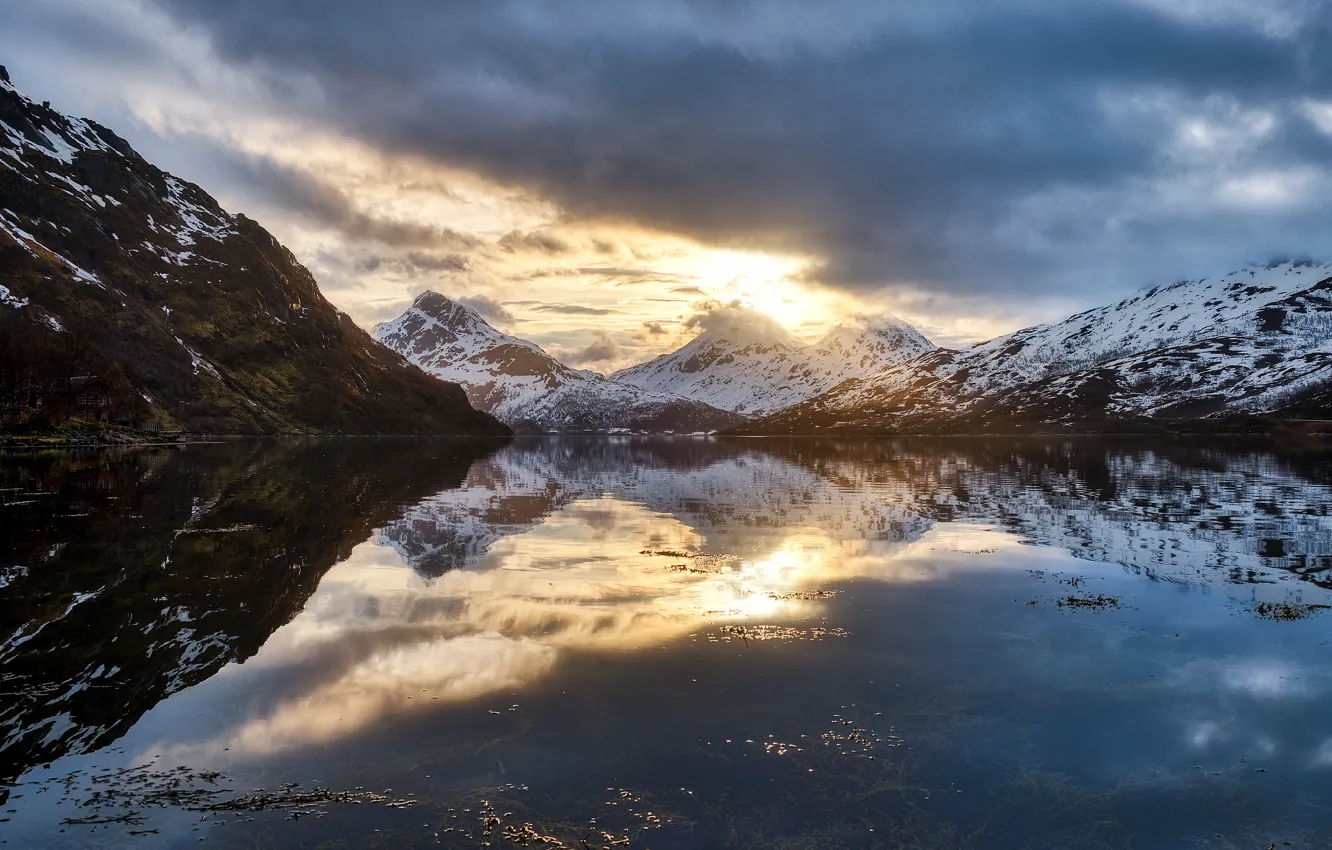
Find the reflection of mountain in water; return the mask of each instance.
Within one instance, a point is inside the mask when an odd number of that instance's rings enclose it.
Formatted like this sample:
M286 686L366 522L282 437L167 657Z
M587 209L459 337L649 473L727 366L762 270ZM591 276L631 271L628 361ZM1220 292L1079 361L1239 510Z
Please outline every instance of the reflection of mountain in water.
M764 441L761 445L780 457L876 499L890 499L939 521L992 522L1035 543L1065 547L1078 558L1118 564L1180 580L1222 569L1230 580L1252 580L1260 570L1284 570L1315 580L1332 570L1332 518L1328 518L1332 456L1325 453L1155 442L1148 448L1128 441L1062 440L850 441Z
M847 538L901 541L915 539L931 525L929 518L904 506L865 498L865 493L840 489L815 470L804 469L731 440L656 439L520 441L471 470L465 487L424 500L382 530L381 541L394 547L418 572L438 577L447 570L474 565L498 539L520 532L574 502L609 495L671 516L708 537L715 549L742 556L761 554L764 546L758 539L770 536L778 543L790 528L813 525ZM653 548L653 540L643 540L644 548Z
M450 441L335 441L242 443L122 453L53 454L12 457L0 468L5 532L0 538L0 622L8 624L0 646L1 780L66 753L89 751L113 741L163 697L208 678L226 663L251 657L273 632L301 610L327 570L382 523L399 515L404 504L459 483L472 460L497 446Z
M1 780L65 753L88 751L114 740L163 697L206 680L230 661L251 661L200 691L254 685L255 718L197 745L257 752L343 735L387 713L412 710L423 688L439 698L467 698L542 676L564 653L598 646L632 648L688 633L714 616L783 616L810 604L789 594L853 576L929 578L933 545L978 523L995 525L1024 539L1177 580L1262 581L1278 569L1319 581L1332 567L1327 455L1071 440L730 441L714 439L525 439L473 464L483 449L465 444L397 441L283 442L107 454L35 456L0 467L5 531L0 540L0 621L11 625L0 644ZM426 582L379 546L360 546L374 529ZM683 551L723 556L710 562L676 556ZM921 538L902 567L893 559Z
M1124 441L1008 440L757 441L695 440L578 440L522 442L472 468L465 487L427 499L384 528L380 540L394 547L424 576L437 576L450 569L476 565L496 540L521 531L573 502L607 494L673 516L731 554L758 555L781 540L783 531L812 526L836 539L910 542L939 521L991 522L1034 542L1065 547L1081 558L1120 564L1185 580L1196 570L1226 569L1230 580L1254 580L1261 569L1281 569L1316 579L1332 569L1332 520L1328 519L1330 461L1324 455L1156 444L1150 449Z

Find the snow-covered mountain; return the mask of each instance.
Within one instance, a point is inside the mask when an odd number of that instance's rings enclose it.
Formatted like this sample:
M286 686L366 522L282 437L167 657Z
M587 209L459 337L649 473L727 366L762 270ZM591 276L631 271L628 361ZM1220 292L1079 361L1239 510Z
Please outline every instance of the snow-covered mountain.
M711 431L739 424L744 418L700 402L611 380L598 373L570 368L546 353L535 343L499 332L472 309L429 290L416 298L411 307L400 316L375 328L379 340L431 375L463 386L473 406L488 412L522 432L674 431L679 432Z
M738 310L722 321L716 321L681 349L613 374L613 379L657 391L674 393L748 416L762 416L827 391L848 378L864 377L932 350L936 347L910 325L892 317L884 317L853 325L839 325L814 345L804 345L762 314Z
M1242 269L1218 279L1202 279L1149 289L1119 303L1083 312L1060 322L1029 328L959 351L941 349L845 385L744 428L752 433L792 433L826 431L919 431L984 429L1006 425L1076 424L1120 420L1179 419L1272 413L1323 418L1332 381L1332 266L1305 260Z
M309 271L254 220L227 212L201 188L157 169L110 129L88 120L67 116L18 92L0 65L0 427L17 434L95 417L129 426L162 427L209 433L508 433L495 419L471 408L460 388L434 381L379 344L324 298ZM76 381L97 381L104 403L96 410L72 392Z

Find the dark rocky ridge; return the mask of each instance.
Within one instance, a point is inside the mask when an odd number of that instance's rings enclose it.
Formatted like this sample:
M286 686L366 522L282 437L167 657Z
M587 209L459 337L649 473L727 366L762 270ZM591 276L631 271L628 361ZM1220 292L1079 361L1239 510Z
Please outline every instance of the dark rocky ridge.
M111 131L91 121L69 117L28 99L0 80L0 420L12 427L34 426L32 400L62 391L75 376L113 374L122 388L117 417L127 424L214 433L507 433L497 420L472 408L460 387L431 378L374 340L322 296L312 275L261 226L244 216L227 214L209 194L154 167Z

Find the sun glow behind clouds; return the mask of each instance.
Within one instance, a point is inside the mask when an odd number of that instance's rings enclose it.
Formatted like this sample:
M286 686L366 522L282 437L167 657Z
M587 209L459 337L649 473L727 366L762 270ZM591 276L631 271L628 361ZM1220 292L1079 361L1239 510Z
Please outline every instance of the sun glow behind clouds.
M94 14L98 26L135 32L146 43L143 65L121 64L105 57L87 58L103 65L99 74L54 83L73 97L68 107L103 119L121 131L152 160L206 188L229 210L255 217L311 269L328 299L366 327L399 314L421 290L433 289L454 297L481 296L505 305L515 321L502 329L534 340L561 356L586 348L591 333L610 335L616 359L576 364L607 371L655 356L690 339L689 318L710 303L736 301L772 316L795 335L811 342L848 314L865 310L858 301L803 282L817 258L721 247L623 222L574 219L525 187L500 183L463 168L377 147L309 117L324 96L317 81L289 73L274 81L258 67L237 67L218 55L204 33L180 25L141 0L112 0L96 9L58 0L66 14ZM90 107L115 103L121 117Z
M649 358L682 343L691 335L684 323L708 301L738 302L772 316L797 336L811 341L847 314L863 309L848 298L801 282L813 259L707 246L683 237L612 222L570 222L551 204L520 188L501 185L471 172L410 156L388 154L325 129L294 122L280 113L232 112L192 98L168 104L148 88L132 105L137 115L159 134L207 138L236 152L253 168L273 170L273 198L230 198L224 185L218 193L222 204L257 216L312 269L328 298L366 327L400 313L420 291L431 288L451 297L480 296L505 304L516 321L505 329L566 355L587 337L589 325L618 339L619 360L585 365L608 370ZM645 333L647 325L664 328L665 333Z

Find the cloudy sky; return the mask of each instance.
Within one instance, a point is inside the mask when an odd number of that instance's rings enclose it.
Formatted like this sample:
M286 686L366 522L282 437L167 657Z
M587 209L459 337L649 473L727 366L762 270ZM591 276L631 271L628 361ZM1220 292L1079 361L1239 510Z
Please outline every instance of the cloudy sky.
M1145 285L1206 276L1283 256L1332 257L1332 0L933 0L924 4L862 0L696 0L516 2L505 0L7 0L0 59L29 96L109 124L156 164L204 186L228 208L261 220L311 268L329 298L366 326L397 314L424 288L467 300L495 323L581 365L606 370L651 356L686 339L710 308L737 300L766 312L802 338L813 338L847 315L894 312L943 345L968 343L1122 296Z

